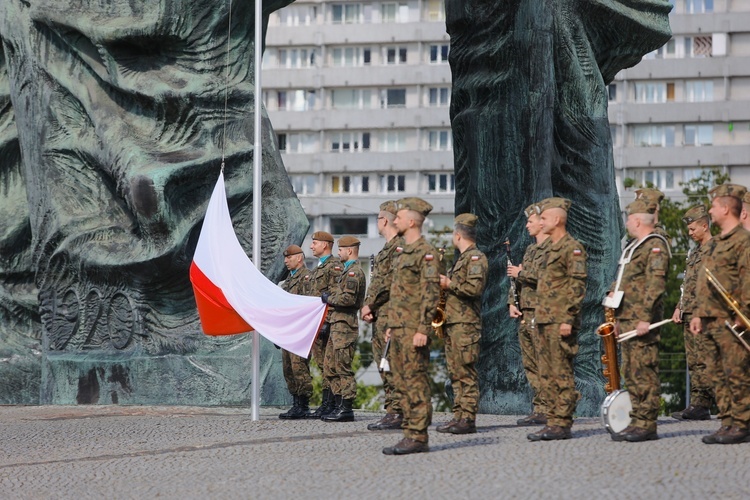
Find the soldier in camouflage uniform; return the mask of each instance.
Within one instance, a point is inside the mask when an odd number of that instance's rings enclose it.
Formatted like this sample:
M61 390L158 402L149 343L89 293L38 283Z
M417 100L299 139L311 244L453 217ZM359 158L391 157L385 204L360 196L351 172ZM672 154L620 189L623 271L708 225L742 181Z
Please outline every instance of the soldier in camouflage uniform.
M445 296L445 308L444 337L446 361L454 393L453 420L436 428L439 433L466 434L477 433L475 424L479 397L479 382L475 365L479 356L479 344L482 325L481 314L481 301L486 282L488 267L487 257L476 247L476 228L477 216L467 213L457 215L454 222L453 245L461 254L447 275L440 275L440 286Z
M519 330L519 342L525 374L533 392L532 407L531 414L517 421L517 425L522 426L545 425L547 421L547 406L542 397L538 367L538 358L539 342L536 333L535 317L534 310L538 301L536 290L538 273L543 264L549 239L548 235L541 231L540 208L539 204L531 204L524 212L527 218L526 227L531 237L535 238L535 242L528 246L520 266L508 266L507 275L516 280L516 284L519 289L520 309L515 306L512 289L509 293L508 302L510 317L520 319Z
M311 272L307 295L320 297L324 293L335 287L343 268L339 259L332 255L334 239L330 233L323 231L316 231L312 237L311 248L313 255L319 259L318 264ZM331 312L330 307L326 318L314 343L311 350L312 359L317 363L321 372L325 374L325 366L324 361L326 348L330 333L330 318ZM316 411L309 414L309 418L319 419L334 410L334 399L328 380L324 375L323 380L322 403Z
M742 204L742 208L740 216L740 221L744 229L749 230L750 232L750 191L743 196Z
M403 239L398 236L396 228L393 223L397 212L396 201L387 201L380 205L380 211L378 217L378 231L386 240L384 247L376 256L370 284L365 299L365 305L360 312L362 319L372 324L373 328L372 341L373 358L376 366L380 366L385 344L385 324L388 313L388 306L392 276L393 261L397 247L403 247ZM372 430L400 429L403 418L403 413L400 406L400 393L394 388L392 372L382 370L380 374L385 395L385 416L377 422L368 424L367 429Z
M692 334L703 335L705 342L707 371L711 374L721 427L718 431L701 439L707 444L733 444L750 441L750 353L727 327L725 321L734 322L734 312L714 288L708 283L706 270L710 270L717 280L738 303L740 310L746 317L749 313L750 295L750 233L741 226L739 219L742 207L742 200L747 191L745 187L734 184L722 184L710 190L711 206L709 213L713 222L721 229L721 233L710 240L703 256L703 265L699 270L696 288L696 304L690 324Z
M582 245L566 231L567 217L571 202L563 198L549 198L540 202L542 231L550 236L544 263L537 280L537 295L539 300L535 312L535 320L540 341L538 362L543 398L548 404L547 425L540 431L526 435L530 441L570 439L574 410L581 395L576 391L573 369L573 360L578 351L577 337L581 322L580 314L585 292L587 273L586 259L587 255Z
M673 314L672 318L675 323L684 325L683 331L687 363L690 376L690 402L688 407L684 410L672 413L672 417L681 420L710 420L710 409L713 399L710 377L706 370L706 355L702 336L693 335L689 330L689 325L696 302L696 294L697 274L702 262L702 255L706 248L711 236L708 212L703 204L688 208L682 220L687 224L689 236L696 242L696 246L688 251L680 301Z
M342 236L338 242L338 252L343 268L335 286L330 287L321 297L322 301L332 307L328 320L331 325L329 341L326 346L324 366L324 377L328 382L335 401L335 409L321 418L328 422L342 422L355 420L352 407L356 394L356 383L352 366L359 331L357 313L363 304L366 288L366 278L358 260L360 241L352 236Z
M293 406L286 412L279 415L280 419L297 419L306 418L309 410L309 399L312 393L312 381L309 369L309 360L288 351L282 349L282 363L284 377L289 391L293 398ZM289 275L279 286L284 290L293 294L306 295L306 287L309 283L310 272L305 266L303 249L296 245L291 245L283 252L285 265L289 271Z
M427 429L431 422L432 412L431 394L428 370L429 366L429 336L440 293L439 275L441 270L436 249L421 236L422 225L433 206L420 198L405 198L398 201L398 211L394 223L404 240L404 246L395 261L388 312L386 337L391 339L390 363L396 388L402 395L403 425L404 438L394 446L384 448L383 453L387 455L401 455L429 451Z
M637 336L623 343L621 349L621 365L632 405L630 425L620 432L611 436L614 441L642 442L659 438L656 431L660 400L660 387L658 371L658 348L659 336L658 329L649 330L650 324L660 321L659 311L663 310L662 299L666 286L666 275L669 268L670 252L668 242L654 231L656 205L637 198L627 208L626 229L634 241L624 249L620 264L622 268L620 287L624 293L621 302L615 311L617 333L636 330ZM614 284L609 292L612 296L616 290Z
M655 219L654 233L665 238L668 242L670 238L663 225L659 221L660 202L661 203L665 196L660 190L653 188L642 188L636 190L636 199L644 201L651 205L656 207L656 211L654 215Z

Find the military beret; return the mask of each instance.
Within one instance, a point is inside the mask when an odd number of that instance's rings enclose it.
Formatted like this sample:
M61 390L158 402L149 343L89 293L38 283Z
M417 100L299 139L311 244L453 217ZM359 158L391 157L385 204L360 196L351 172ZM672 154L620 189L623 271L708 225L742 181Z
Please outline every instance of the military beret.
M539 204L535 203L536 204L529 205L524 211L525 216L528 218L532 215L540 215L541 213L541 209Z
M329 242L331 243L335 242L333 237L330 233L323 231L316 231L312 236L312 240L316 240Z
M549 209L554 208L558 208L562 209L567 213L573 203L567 199L559 197L552 197L541 201L539 204L540 208L540 214Z
M689 224L693 222L704 218L708 218L709 215L704 205L700 204L692 207L687 210L682 218L685 224Z
M379 206L380 211L383 211L391 213L396 216L398 210L397 206L397 202L393 200L390 200L383 203Z
M476 215L469 213L464 213L455 217L454 222L455 224L459 224L470 227L475 227L478 220L478 218Z
M429 214L433 208L431 204L420 198L416 197L409 197L398 200L397 204L398 210L410 210L418 212L425 216Z
M634 200L634 201L627 205L626 210L628 215L637 214L656 214L657 205L656 203L648 201L644 198Z
M719 197L733 197L738 199L742 201L745 194L746 194L747 190L745 187L737 184L721 184L711 189L708 193L710 198L713 199Z
M642 188L637 190L636 191L636 199L638 200L643 199L647 201L659 205L666 195L657 189L653 188Z
M339 248L347 247L360 246L360 241L356 237L347 235L348 236L343 236L338 240L338 244Z
M290 245L284 250L283 255L285 257L298 254L302 254L303 250L299 246L295 245Z

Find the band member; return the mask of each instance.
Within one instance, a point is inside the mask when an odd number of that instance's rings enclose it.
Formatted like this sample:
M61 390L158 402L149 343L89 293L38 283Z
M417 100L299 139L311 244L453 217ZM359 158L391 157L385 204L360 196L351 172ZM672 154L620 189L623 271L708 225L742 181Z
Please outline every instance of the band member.
M312 271L307 295L320 297L324 293L336 286L339 277L343 268L338 258L332 255L334 239L330 233L323 231L316 231L312 237L311 248L313 255L319 259L316 267ZM329 309L326 318L314 343L311 350L312 359L317 363L321 373L325 373L324 359L330 332L330 320L331 310ZM309 414L308 418L320 419L335 409L334 398L330 388L329 380L323 375L322 396L322 402L316 411Z
M532 408L531 414L517 421L518 426L546 425L547 421L547 406L542 397L538 367L538 354L540 347L536 332L536 323L534 311L538 300L536 290L538 273L543 264L547 245L549 241L549 236L541 231L540 208L538 204L532 204L524 210L527 220L526 229L535 242L528 246L520 266L508 266L507 275L516 279L516 283L520 288L520 310L515 306L513 295L509 292L509 313L512 318L520 318L519 331L519 341L524 369L528 381L533 391Z
M665 196L660 190L653 188L642 188L636 190L636 199L645 201L649 204L656 207L654 215L655 220L654 225L654 233L661 236L669 241L669 237L663 225L659 221L660 205Z
M570 201L563 198L549 198L540 202L542 231L550 236L543 268L539 272L537 290L539 301L535 310L535 317L540 345L538 362L543 398L548 404L547 425L538 432L526 435L532 441L570 439L574 411L580 395L575 388L573 360L578 351L577 335L581 324L581 307L585 294L587 271L586 261L587 256L583 246L568 233L566 227Z
M477 433L475 424L479 398L479 382L475 365L479 356L479 343L482 325L481 314L481 300L485 285L488 268L487 258L476 246L476 230L477 216L466 213L457 216L454 221L453 244L460 255L447 275L440 275L440 286L445 296L445 306L444 337L446 361L454 394L453 419L444 425L438 426L436 430L441 433L462 434Z
M356 394L356 383L352 366L358 335L358 321L357 314L363 303L366 287L366 277L358 261L360 241L352 236L342 236L338 242L340 260L344 265L335 285L322 294L321 300L333 307L329 315L330 335L326 348L323 377L328 380L331 393L334 395L335 408L321 419L328 422L342 422L355 420L352 407Z
M396 201L387 201L380 205L380 210L377 221L378 232L387 240L384 246L376 256L370 284L365 299L365 305L360 312L362 319L373 324L372 344L373 358L376 366L380 366L385 346L385 325L387 317L394 256L398 247L403 247L403 239L399 237L394 222L397 211ZM400 429L403 418L400 402L401 394L394 388L392 371L380 370L385 398L385 416L380 420L367 426L368 430Z
M739 311L747 317L750 300L750 233L741 226L739 218L742 208L742 200L747 191L745 187L734 184L722 184L709 191L711 206L709 212L712 222L720 228L720 233L709 241L698 276L696 288L696 303L690 323L690 331L696 335L702 335L705 341L707 371L711 374L721 427L718 431L702 438L705 444L732 444L748 441L750 420L750 353L730 330L725 322L733 325L735 313L721 296L707 280L707 271L711 272L728 293L738 304Z
M405 198L398 201L398 210L394 223L400 236L404 237L404 245L394 264L394 273L391 287L387 321L388 329L386 334L391 340L391 356L390 363L396 389L402 393L403 425L404 438L394 446L384 448L383 453L387 455L401 455L429 451L427 429L431 422L432 412L431 394L428 371L429 363L429 335L432 329L431 324L435 315L440 293L440 266L437 251L423 237L421 233L425 218L433 208L430 204L419 198Z
M750 230L750 191L743 196L742 205L742 209L740 217L740 221L744 229Z
M713 399L710 377L706 370L705 356L703 345L703 337L690 334L689 326L696 300L696 288L698 271L702 263L702 254L706 249L711 238L709 215L704 205L700 204L688 209L683 217L683 221L687 224L688 234L695 241L696 246L688 251L680 300L674 312L672 318L675 323L684 325L684 339L687 363L690 376L690 402L686 409L672 413L672 417L681 420L710 420L710 409Z
M288 351L282 349L282 364L284 377L289 391L293 398L293 406L286 412L279 415L280 419L305 419L309 411L309 399L312 394L312 380L309 369L309 360ZM307 283L311 272L305 266L303 249L296 245L291 245L283 252L285 265L289 271L289 276L279 285L282 289L292 294L305 295Z
M656 205L641 199L637 199L627 206L626 228L633 241L624 249L620 264L622 268L621 288L624 293L621 302L614 312L617 322L617 332L636 330L638 336L623 343L621 349L621 366L632 404L631 421L629 426L611 437L616 441L640 442L657 439L657 422L660 400L660 386L658 372L658 329L650 329L650 325L661 320L662 302L666 286L666 277L669 267L670 250L667 241L654 232ZM616 292L614 285L610 295Z

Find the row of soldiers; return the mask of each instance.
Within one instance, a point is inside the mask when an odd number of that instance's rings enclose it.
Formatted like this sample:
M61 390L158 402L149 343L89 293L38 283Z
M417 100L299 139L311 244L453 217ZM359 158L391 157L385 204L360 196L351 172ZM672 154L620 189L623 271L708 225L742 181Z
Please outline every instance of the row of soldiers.
M318 296L329 305L328 313L310 354L323 371L323 397L321 405L313 413L308 409L312 388L308 359L282 351L284 376L295 404L279 417L283 419L318 418L328 422L353 421L352 403L357 393L352 364L357 337L357 313L374 327L372 343L375 364L379 366L387 343L390 370L381 371L385 397L386 414L378 422L368 425L368 430L403 429L404 438L395 445L382 449L386 455L400 455L429 451L427 429L432 419L432 397L428 372L430 335L437 332L444 339L446 358L454 393L453 419L437 427L437 432L455 434L475 434L479 395L478 377L475 365L478 359L481 330L481 297L485 287L488 264L485 255L476 248L476 216L464 213L456 217L452 241L459 255L447 273L440 253L422 236L422 226L432 207L428 202L415 197L382 203L378 215L378 231L387 241L374 260L369 288L365 289L365 275L358 263L359 240L352 236L341 237L338 242L339 260L332 256L334 238L328 232L313 233L311 249L319 264L311 271L305 269L303 249L293 244L284 251L285 263L291 274L280 286L291 293ZM438 305L442 305L444 324L438 328L432 327Z

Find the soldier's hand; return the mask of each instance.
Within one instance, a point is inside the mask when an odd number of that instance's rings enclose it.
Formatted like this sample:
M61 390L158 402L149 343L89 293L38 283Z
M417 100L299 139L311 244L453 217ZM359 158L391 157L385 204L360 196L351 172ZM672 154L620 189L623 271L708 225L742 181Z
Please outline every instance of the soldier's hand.
M701 333L702 333L702 325L701 318L697 317L695 317L691 319L690 324L690 330L693 335L697 335Z
M419 332L416 332L413 338L413 345L416 347L423 347L427 345L427 341L428 339L427 335L423 334Z
M391 339L391 328L388 328L385 333L384 337L386 342Z
M637 336L642 336L648 334L649 332L650 323L645 321L639 321L636 327Z
M672 319L674 323L678 324L682 323L681 316L681 312L679 308L680 307L676 307L673 313Z
M511 318L518 318L522 317L522 313L521 312L515 305L511 304L510 306L509 304L509 313Z
M372 313L371 309L369 305L366 305L361 308L360 313L361 316L364 320L370 322L365 318Z
M368 313L370 314L363 315L362 318L365 322L370 323L371 323L374 321L374 317L372 313Z
M330 293L328 292L323 292L321 296L321 300L324 304L328 304L329 296L330 298Z
M507 266L507 276L509 276L513 278L517 278L519 274L522 269L522 265L514 266L511 265Z
M560 326L560 333L561 337L567 337L571 335L572 331L572 325L564 323L563 322Z
M448 289L450 285L451 281L447 276L441 274L440 277L440 285L441 289Z

